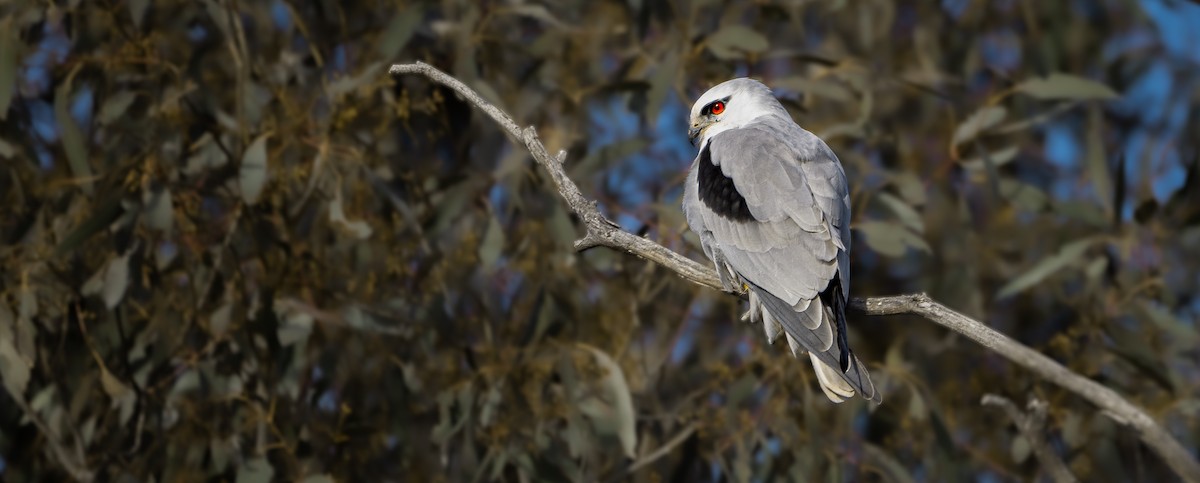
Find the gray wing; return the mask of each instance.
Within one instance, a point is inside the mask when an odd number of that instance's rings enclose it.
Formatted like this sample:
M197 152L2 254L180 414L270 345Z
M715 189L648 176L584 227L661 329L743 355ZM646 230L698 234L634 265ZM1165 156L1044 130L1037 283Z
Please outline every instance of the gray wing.
M763 305L783 326L784 332L831 367L839 367L840 347L833 346L837 337L833 318L818 298L837 274L844 295L849 285L850 206L845 174L832 151L821 140L788 120L769 118L743 128L727 131L712 138L694 163L685 194L685 213L692 228L699 234L706 253L716 263L719 274L723 268L747 281ZM868 399L876 396L866 373L855 357L844 378ZM751 313L757 311L752 299Z
M710 140L708 157L733 184L753 219L738 221L718 213L701 200L693 210L725 256L740 274L794 307L818 296L838 273L844 292L848 292L850 276L848 258L850 205L845 175L833 152L818 138L789 121L772 118L742 128L724 132Z

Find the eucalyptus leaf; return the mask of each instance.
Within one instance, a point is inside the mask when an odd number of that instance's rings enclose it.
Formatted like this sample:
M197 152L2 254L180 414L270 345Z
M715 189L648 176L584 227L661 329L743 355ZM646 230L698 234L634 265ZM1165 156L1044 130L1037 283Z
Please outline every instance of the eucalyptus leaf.
M137 29L141 29L144 21L145 15L150 5L150 0L129 0L128 4L131 19Z
M104 284L101 295L106 307L112 310L122 300L126 292L130 282L130 258L133 252L132 250L123 255L112 259L109 261L104 274Z
M255 204L262 192L268 176L267 143L270 133L265 133L254 139L243 154L239 168L238 181L242 199L246 204L251 205Z
M1007 117L1007 109L1001 106L988 106L980 109L972 114L957 127L954 134L953 139L954 144L958 145L975 138L984 132L1002 122Z
M776 89L790 90L805 95L811 95L842 103L851 103L856 101L856 97L853 91L841 82L837 82L835 78L822 78L814 79L798 76L792 76L773 81L771 85Z
M1085 139L1086 147L1087 173L1099 202L1105 207L1108 214L1121 207L1113 207L1113 182L1111 178L1112 169L1108 160L1108 154L1105 148L1104 139L1104 126L1103 113L1099 105L1091 105L1088 110Z
M503 229L498 220L493 216L489 220L485 234L479 249L479 255L481 266L486 270L493 270L504 248L506 237Z
M867 442L864 446L864 456L875 466L882 469L882 473L888 477L885 481L889 481L901 483L915 483L915 482L908 467L901 463L893 456L891 451Z
M645 114L649 119L656 119L669 95L673 94L676 80L681 75L679 67L681 61L680 57L672 52L667 52L663 60L658 63L650 79L650 88L646 95Z
M329 203L328 214L329 222L338 228L340 233L347 234L351 239L358 240L363 240L372 236L373 230L369 224L365 221L356 219L352 220L348 218L344 211L343 199L340 188L337 188L334 199Z
M62 144L72 173L83 192L90 196L94 193L93 171L88 158L88 146L84 133L70 115L70 107L72 88L71 75L67 75L67 81L61 83L55 92L54 105L55 119L57 123Z
M1026 80L1020 83L1013 89L1017 92L1024 93L1039 99L1050 100L1057 100L1070 99L1074 100L1097 99L1114 99L1119 95L1111 88L1101 83L1073 75L1061 73L1053 73L1045 77L1037 77Z
M901 225L890 222L868 221L855 224L854 229L865 236L867 245L873 250L886 257L899 257L904 255L909 247L929 253L932 251L928 244L918 235Z
M0 22L0 121L7 120L7 114L13 98L16 93L16 83L18 75L17 62L17 52L19 44L19 30L13 27L13 16L6 16Z
M749 27L739 24L729 24L722 27L706 39L706 44L709 50L717 57L723 59L734 59L741 58L748 53L753 54L765 52L770 46L767 38Z
M93 295L99 295L108 309L114 309L124 296L129 284L129 260L133 250L123 255L114 255L87 280L81 288L81 293L88 296Z
M1017 294L1034 286L1080 259L1083 255L1096 241L1091 238L1084 238L1067 244L1060 248L1055 254L1043 258L1023 274L1011 280L998 291L996 297L1002 299Z
M96 118L96 122L100 125L105 126L111 124L123 115L137 98L137 93L131 90L122 90L107 98L101 106L99 113Z
M421 24L424 17L424 6L410 5L397 13L389 24L382 37L377 43L380 56L385 60L390 60L395 58L412 37Z
M272 481L274 474L274 469L269 460L265 457L255 457L244 461L239 468L236 475L235 483L268 483Z
M1175 343L1185 347L1193 347L1200 346L1200 331L1194 322L1186 322L1159 304L1147 301L1141 301L1135 305L1144 320L1148 320L1155 325Z
M924 182L914 173L910 171L903 171L897 174L892 178L892 182L904 200L914 206L923 206L927 200L926 188Z
M1019 152L1019 146L1010 146L1004 148L998 149L981 156L960 162L960 166L969 172L974 173L985 173L987 169L987 163L991 163L993 167L1000 167L1009 163L1014 160Z
M170 189L164 189L157 192L147 190L143 196L145 207L143 218L145 225L149 228L164 232L170 232L174 221L174 206L172 196Z
M637 443L636 418L631 394L623 371L610 356L596 348L581 344L580 347L591 354L605 374L600 380L592 382L594 389L585 392L585 398L577 402L581 411L590 418L599 434L614 434L620 442L625 455L630 458L634 458Z
M24 400L24 392L28 384L31 374L31 367L18 352L10 335L12 328L0 328L0 335L5 336L0 338L0 376L6 389L11 397L17 400Z
M1022 463L1031 455L1031 446L1027 438L1020 434L1016 434L1013 439L1010 446L1010 453L1015 463Z
M879 201L897 216L900 222L917 233L924 233L924 224L923 217L912 207L899 198L889 193L883 192L878 195Z

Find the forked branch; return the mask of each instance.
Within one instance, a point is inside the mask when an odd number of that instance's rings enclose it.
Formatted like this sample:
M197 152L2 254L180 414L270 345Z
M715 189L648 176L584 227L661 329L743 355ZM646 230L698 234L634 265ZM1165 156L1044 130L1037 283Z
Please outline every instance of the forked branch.
M913 314L924 318L963 335L1047 380L1086 399L1101 409L1103 413L1134 430L1145 444L1151 448L1185 481L1200 482L1200 464L1190 452L1159 425L1145 411L1129 402L1112 390L1073 372L1055 361L969 317L961 314L931 299L925 293L884 297L854 298L850 301L851 309L867 315ZM420 74L451 89L490 117L506 131L511 138L524 144L534 159L550 177L569 208L581 219L586 229L586 235L575 243L575 249L580 250L601 246L620 250L654 262L675 272L684 279L717 290L722 287L713 269L693 261L654 242L622 230L600 213L594 202L585 197L563 168L564 152L555 157L549 154L532 127L521 129L512 118L457 79L425 63L416 63L391 65L390 74Z

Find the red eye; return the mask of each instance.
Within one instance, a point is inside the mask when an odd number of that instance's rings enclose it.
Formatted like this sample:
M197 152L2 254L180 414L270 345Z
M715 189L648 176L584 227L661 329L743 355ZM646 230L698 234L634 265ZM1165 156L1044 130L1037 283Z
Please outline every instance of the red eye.
M725 105L722 101L717 101L712 105L711 110L711 114L717 115L722 114L725 109Z

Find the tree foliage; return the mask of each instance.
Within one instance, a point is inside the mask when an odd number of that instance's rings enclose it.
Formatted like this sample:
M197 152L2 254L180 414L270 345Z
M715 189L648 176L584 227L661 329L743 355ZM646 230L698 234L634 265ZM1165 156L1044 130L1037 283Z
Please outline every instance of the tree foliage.
M435 480L911 480L1031 479L1042 473L1026 442L997 411L979 405L984 392L1048 401L1047 438L1074 474L1085 480L1160 481L1172 474L1137 438L1078 398L1036 379L967 341L914 319L851 317L851 342L884 393L883 405L827 403L809 367L741 321L738 299L686 283L649 262L604 249L574 252L580 232L543 172L488 119L446 90L419 77L388 77L390 63L422 59L456 76L538 133L551 151L565 150L568 174L622 227L702 258L678 208L684 174L694 154L683 133L690 101L707 87L733 76L752 75L774 87L799 123L831 143L850 175L854 209L853 296L925 291L1121 393L1149 411L1194 451L1197 444L1200 203L1196 101L1200 62L1189 22L1200 22L1200 5L1168 0L719 2L715 1L406 2L134 1L8 2L0 8L0 175L0 472L7 479L314 481Z

